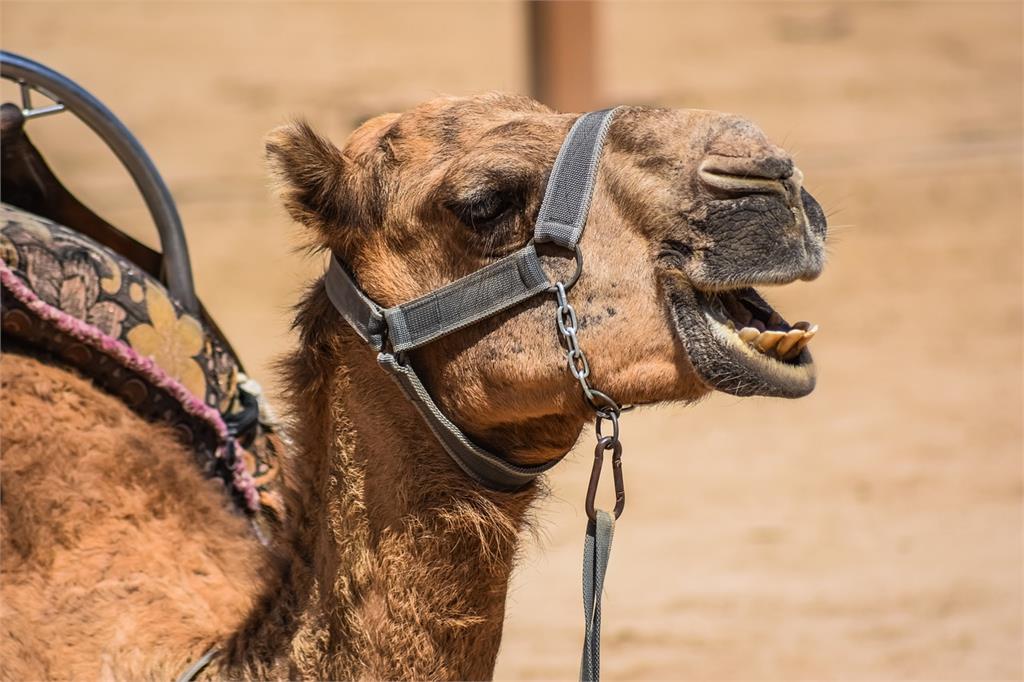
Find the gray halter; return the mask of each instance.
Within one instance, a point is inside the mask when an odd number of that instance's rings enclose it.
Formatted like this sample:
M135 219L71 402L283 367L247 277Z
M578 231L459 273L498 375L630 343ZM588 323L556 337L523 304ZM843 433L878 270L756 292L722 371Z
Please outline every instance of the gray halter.
M576 251L577 267L582 267L578 245L586 222L605 136L616 108L587 113L575 122L562 145L550 175L532 239L525 247L471 274L409 302L383 309L365 294L336 255L332 256L325 280L326 291L334 306L364 341L379 354L377 358L420 413L445 450L466 474L492 489L512 490L525 486L560 460L530 467L518 466L477 446L441 412L411 365L402 363L398 354L418 347L502 311L537 294L557 290L541 267L535 244L548 242Z

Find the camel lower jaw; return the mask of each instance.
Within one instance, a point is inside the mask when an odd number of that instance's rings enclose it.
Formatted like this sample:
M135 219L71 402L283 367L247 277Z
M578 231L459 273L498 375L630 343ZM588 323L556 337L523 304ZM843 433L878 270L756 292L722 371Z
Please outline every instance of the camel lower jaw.
M750 287L728 291L706 292L694 289L680 272L667 273L666 286L678 335L698 375L711 388L739 396L761 396L795 398L807 395L814 389L816 380L815 366L807 345L817 332L817 326L802 322L790 325Z

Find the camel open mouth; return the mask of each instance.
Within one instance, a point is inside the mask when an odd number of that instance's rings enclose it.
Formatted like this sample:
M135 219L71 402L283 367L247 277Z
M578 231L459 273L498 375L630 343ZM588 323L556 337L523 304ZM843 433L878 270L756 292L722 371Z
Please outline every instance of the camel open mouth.
M817 333L818 326L802 320L791 325L777 312L751 287L734 291L709 293L698 292L698 299L710 321L719 327L723 326L745 344L744 348L777 361L798 365L800 355Z
M808 345L818 332L817 325L803 321L790 324L751 287L710 292L696 289L688 282L682 286L685 276L677 271L670 274L668 283L669 295L678 334L697 373L712 388L740 396L758 395L793 398L805 396L814 389L816 378L815 366Z

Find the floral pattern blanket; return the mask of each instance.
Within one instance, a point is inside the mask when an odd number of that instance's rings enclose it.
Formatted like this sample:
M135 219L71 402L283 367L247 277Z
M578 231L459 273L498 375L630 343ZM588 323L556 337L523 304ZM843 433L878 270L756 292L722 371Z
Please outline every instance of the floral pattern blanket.
M279 527L284 512L278 469L283 446L270 411L255 385L240 372L239 364L214 331L179 306L160 282L115 252L70 229L7 204L0 204L0 282L2 286L2 327L5 349L20 345L37 352L41 350L74 367L123 400L145 419L166 421L195 453L197 463L206 475L223 481L240 509L252 517L257 533L264 539Z

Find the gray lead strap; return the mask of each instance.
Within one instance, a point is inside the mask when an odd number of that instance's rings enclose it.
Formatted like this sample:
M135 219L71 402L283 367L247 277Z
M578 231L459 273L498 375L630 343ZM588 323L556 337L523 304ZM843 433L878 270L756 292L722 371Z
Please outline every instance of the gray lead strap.
M584 549L583 572L583 596L585 629L580 671L580 682L598 682L600 675L601 597L606 570L609 560L614 531L614 518L605 510L596 510L595 519L588 523Z

